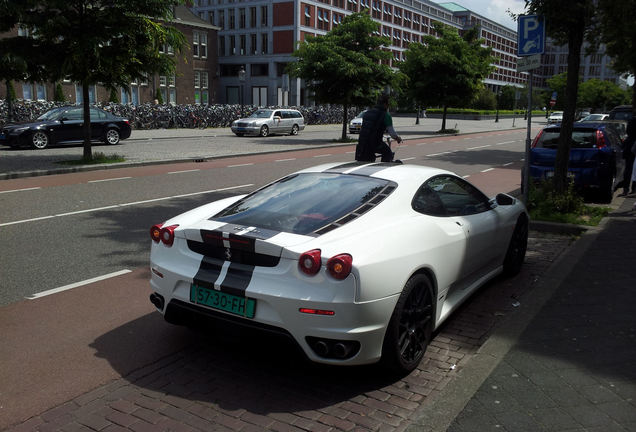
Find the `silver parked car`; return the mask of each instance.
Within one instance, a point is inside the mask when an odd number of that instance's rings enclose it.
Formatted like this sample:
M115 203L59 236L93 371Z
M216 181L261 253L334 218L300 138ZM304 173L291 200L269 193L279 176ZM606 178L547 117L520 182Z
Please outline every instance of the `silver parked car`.
M285 134L296 135L305 128L304 118L299 111L291 109L259 109L249 117L237 120L232 123L231 128L232 132L238 136L249 135L259 135L264 137L273 134Z

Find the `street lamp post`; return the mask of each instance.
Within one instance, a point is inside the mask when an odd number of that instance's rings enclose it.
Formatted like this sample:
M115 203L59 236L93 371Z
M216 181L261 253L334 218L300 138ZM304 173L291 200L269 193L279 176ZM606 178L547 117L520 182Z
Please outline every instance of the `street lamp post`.
M497 91L496 108L496 117L495 122L499 122L499 108L500 96L501 92L499 88Z
M245 117L244 116L244 96L243 98L244 90L244 85L246 77L246 72L243 66L242 65L238 73L238 77L240 84L240 92L241 114L241 118Z

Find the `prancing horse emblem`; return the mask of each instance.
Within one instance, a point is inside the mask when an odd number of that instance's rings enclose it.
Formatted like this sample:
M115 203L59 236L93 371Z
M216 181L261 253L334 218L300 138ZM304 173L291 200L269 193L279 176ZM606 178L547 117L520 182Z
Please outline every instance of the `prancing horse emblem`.
M231 260L232 256L231 250L228 248L226 248L224 253L225 255L226 260L229 261Z

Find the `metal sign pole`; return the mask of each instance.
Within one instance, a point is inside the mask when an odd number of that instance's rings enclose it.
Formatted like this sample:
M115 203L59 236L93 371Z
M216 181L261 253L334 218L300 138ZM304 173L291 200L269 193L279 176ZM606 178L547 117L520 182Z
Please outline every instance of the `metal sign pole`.
M527 130L526 137L525 154L523 176L523 201L527 206L528 200L529 183L530 155L531 133L532 105L532 92L533 70L529 70L529 75L528 98L527 108L528 112L527 119Z

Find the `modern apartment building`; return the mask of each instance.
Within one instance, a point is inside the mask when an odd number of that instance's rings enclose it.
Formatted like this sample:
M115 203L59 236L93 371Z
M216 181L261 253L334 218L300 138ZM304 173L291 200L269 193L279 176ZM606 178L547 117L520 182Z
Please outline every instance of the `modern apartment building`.
M404 52L410 43L421 41L422 36L432 34L434 20L456 27L461 31L476 26L480 27L481 36L497 56L496 69L486 80L486 84L493 88L508 84L522 86L528 74L516 72L516 33L508 28L453 3L439 4L423 0L194 0L192 9L200 18L220 27L218 40L219 68L219 101L227 103L240 103L258 105L302 105L310 103L305 93L301 79L290 79L285 73L285 65L294 60L292 54L299 41L303 41L307 35L323 35L339 24L346 15L365 10L380 24L379 33L390 38L391 44L388 48L393 54L389 64L393 66L404 59Z
M129 91L122 88L118 90L117 94L119 102L137 104L155 101L157 91L161 93L164 102L181 104L204 103L217 103L216 53L218 28L206 21L202 20L184 5L175 8L172 24L184 34L189 43L184 52L176 55L176 73L170 76L150 76L146 79L131 83ZM13 82L17 99L32 100L54 100L55 83ZM81 85L64 79L61 83L65 99L72 103L82 103L82 92ZM110 98L110 91L96 84L89 89L90 102L108 102ZM20 35L26 35L25 31L19 27L1 37ZM175 56L174 50L169 45L161 48L166 54ZM6 88L3 84L0 88L0 98L6 98Z

